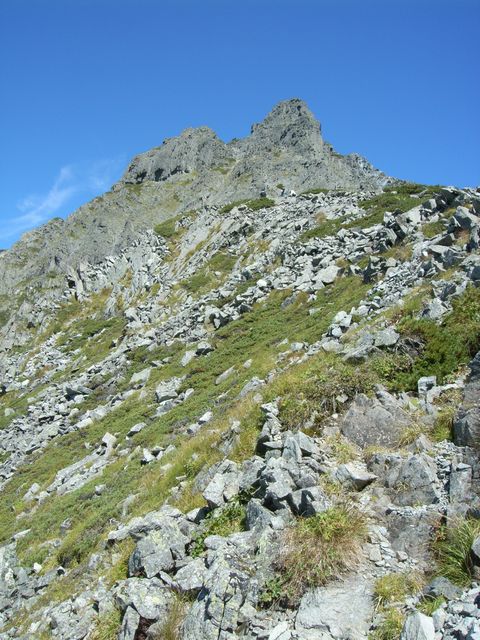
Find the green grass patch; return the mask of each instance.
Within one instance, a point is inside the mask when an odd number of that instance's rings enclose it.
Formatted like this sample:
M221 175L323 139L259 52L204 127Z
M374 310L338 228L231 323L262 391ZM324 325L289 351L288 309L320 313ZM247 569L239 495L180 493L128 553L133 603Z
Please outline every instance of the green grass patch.
M437 574L445 577L462 587L467 587L471 582L473 578L473 565L470 550L474 541L480 534L480 520L466 518L459 521L452 525L442 527L439 531L433 546L436 560L436 570Z
M429 319L417 318L411 315L404 314L397 327L402 335L419 341L421 348L419 355L413 361L407 370L401 370L393 377L392 386L401 390L414 391L420 377L428 375L436 375L438 383L441 384L462 365L466 365L480 348L480 289L471 286L460 296L452 301L452 312L447 315L440 325Z
M274 206L275 202L271 199L266 197L263 197L258 199L234 201L223 206L219 211L220 214L228 213L236 207L241 205L245 205L251 210L255 211L260 209L267 208Z
M369 199L361 201L359 205L367 211L367 215L363 218L346 224L346 228L357 227L365 228L383 222L383 217L386 210L391 212L398 211L405 212L421 203L434 195L440 187L436 185L432 186L421 185L414 183L407 183L385 188L383 192ZM415 194L421 194L420 198L411 197Z
M382 576L376 580L374 588L374 597L377 607L385 607L396 602L402 602L408 596L418 593L422 588L424 584L423 578L420 574L413 572L407 573L390 573Z
M324 214L318 214L317 219L318 225L302 233L299 238L299 242L305 242L314 238L321 238L334 235L346 224L344 216L334 219L327 220Z
M398 640L400 636L405 620L405 616L401 610L392 607L383 612L383 619L369 635L367 640Z
M225 251L220 251L213 255L211 259L193 275L186 279L180 282L180 286L186 290L191 294L202 295L219 285L219 280L218 273L226 275L232 270L238 258L236 256Z
M445 232L445 225L441 218L438 221L430 222L423 225L422 230L423 233L426 238L432 238L436 236Z

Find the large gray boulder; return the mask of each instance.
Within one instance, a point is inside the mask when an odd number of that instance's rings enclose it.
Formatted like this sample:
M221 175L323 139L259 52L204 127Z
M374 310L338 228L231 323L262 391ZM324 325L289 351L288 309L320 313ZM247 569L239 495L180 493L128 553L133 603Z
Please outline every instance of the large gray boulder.
M140 617L150 621L153 621L165 618L169 607L174 598L173 592L169 589L157 578L146 579L133 577L119 582L114 590L115 600L121 611L126 611L130 606L138 613Z
M396 446L404 429L412 423L411 418L391 394L380 388L375 399L362 394L357 395L344 417L341 424L341 431L343 435L362 448L371 445L376 445L380 447L392 447Z
M136 546L129 560L129 575L132 576L144 575L149 578L153 577L163 571L169 571L173 569L175 565L175 561L185 557L185 548L189 541L189 538L182 534L178 526L173 519L164 522L161 528L153 531L139 541Z
M334 638L344 638L350 640L362 640L367 636L373 612L372 582L358 575L354 575L345 581L309 591L302 597L295 621L295 629L304 632L308 630L313 636L314 629L317 633L323 632Z

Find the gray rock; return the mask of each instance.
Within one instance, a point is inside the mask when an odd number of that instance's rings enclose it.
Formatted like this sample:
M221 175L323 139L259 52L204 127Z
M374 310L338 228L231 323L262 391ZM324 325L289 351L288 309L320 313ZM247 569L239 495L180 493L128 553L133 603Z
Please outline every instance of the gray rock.
M447 578L442 576L434 578L425 588L424 591L425 596L434 598L442 596L449 600L459 598L462 592L460 588L455 585Z
M474 566L474 572L476 577L480 579L480 536L477 536L473 542L471 548L471 556L472 562Z
M203 585L207 571L204 561L200 558L196 558L187 563L184 567L180 568L175 575L175 580L177 587L180 591L185 593L199 591Z
M358 464L354 463L347 463L339 466L335 471L335 476L338 481L351 487L356 490L360 491L377 479L376 475L367 471Z
M359 575L355 575L340 583L334 583L323 588L309 591L302 597L295 621L295 629L300 631L307 630L329 633L330 637L352 640L362 640L367 636L373 611L372 585L369 580L362 579Z
M177 398L179 389L183 380L179 378L173 378L170 380L162 382L157 386L156 391L156 399L158 403L160 403Z
M324 284L332 284L338 276L341 271L341 269L335 265L331 265L317 272L316 278L317 282L320 282Z
M118 635L118 640L135 640L137 630L139 626L140 622L140 617L137 611L132 607L128 606L123 616L121 628Z
M151 372L151 366L133 374L130 380L130 385L142 385L148 382Z
M157 578L137 578L133 577L119 582L114 590L115 600L120 609L123 611L132 606L141 618L152 621L164 619L167 614L168 608L174 597L173 593Z
M138 423L131 427L128 433L127 432L127 437L131 437L137 434L141 431L147 426L146 423L141 422L143 423Z
M203 496L211 508L217 508L227 502L237 494L239 490L239 482L240 474L237 464L229 460L225 460L218 466L218 470L203 492Z
M408 616L406 620L400 636L400 640L435 640L435 631L432 618L425 615L420 612L416 611Z
M381 447L393 447L398 443L402 430L407 426L411 424L412 420L391 395L385 393L377 399L371 399L361 393L355 398L343 419L341 426L341 433L362 448L372 444Z
M400 337L400 336L391 326L376 333L374 339L374 346L379 348L390 347L396 345Z

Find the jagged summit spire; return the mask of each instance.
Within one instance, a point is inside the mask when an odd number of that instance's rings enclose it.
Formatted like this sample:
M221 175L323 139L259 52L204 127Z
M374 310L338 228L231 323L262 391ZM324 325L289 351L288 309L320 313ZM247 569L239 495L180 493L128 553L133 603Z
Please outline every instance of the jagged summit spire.
M252 125L251 132L252 134L266 128L272 128L287 127L293 125L301 126L306 129L313 129L320 133L320 124L304 101L298 98L293 98L279 102L274 106L261 123Z

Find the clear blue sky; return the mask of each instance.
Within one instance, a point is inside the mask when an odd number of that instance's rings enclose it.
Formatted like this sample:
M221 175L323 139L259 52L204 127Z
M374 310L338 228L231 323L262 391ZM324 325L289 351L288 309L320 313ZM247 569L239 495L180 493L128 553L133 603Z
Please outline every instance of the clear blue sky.
M465 185L480 184L480 0L0 0L1 145L0 188L0 246L9 246L24 230L55 216L64 216L117 181L131 157L190 126L208 124L225 140L246 135L252 122L261 120L277 101L292 97L303 97L322 124L324 136L340 153L357 152L391 175L420 182Z

